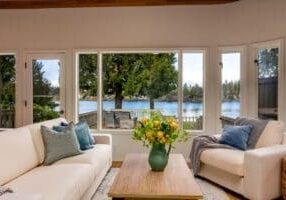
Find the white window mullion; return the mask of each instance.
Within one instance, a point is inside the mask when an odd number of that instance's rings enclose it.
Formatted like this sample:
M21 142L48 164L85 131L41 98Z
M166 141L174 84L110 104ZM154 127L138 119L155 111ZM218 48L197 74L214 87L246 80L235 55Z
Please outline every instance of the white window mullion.
M178 56L178 114L179 124L182 129L183 127L183 122L182 115L183 107L182 109L183 105L183 77L182 68L183 70L182 65L182 61L183 57L182 55L182 51L179 51Z
M103 89L103 85L102 68L103 70L102 63L102 53L100 52L98 52L97 62L98 74L98 82L97 99L97 128L98 130L102 130L102 122L103 118L102 113L102 99Z

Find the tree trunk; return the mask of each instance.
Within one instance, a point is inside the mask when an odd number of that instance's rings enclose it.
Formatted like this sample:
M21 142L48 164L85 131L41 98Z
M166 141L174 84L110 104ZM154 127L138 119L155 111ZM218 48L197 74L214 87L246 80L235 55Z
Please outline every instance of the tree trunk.
M122 104L123 98L122 91L123 93L123 88L121 84L116 84L115 89L115 109L122 109Z
M150 109L152 109L153 110L155 106L154 105L154 99L152 98L150 98Z

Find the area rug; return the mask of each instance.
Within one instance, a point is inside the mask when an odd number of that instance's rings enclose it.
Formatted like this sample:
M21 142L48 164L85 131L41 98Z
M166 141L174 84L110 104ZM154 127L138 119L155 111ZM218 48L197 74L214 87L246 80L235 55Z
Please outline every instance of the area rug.
M203 193L204 200L231 200L234 198L232 198L221 188L207 181L202 179L196 178L196 180L199 185L200 186ZM107 174L99 187L93 197L92 200L110 200L112 199L107 196L107 194L116 176L119 171L119 168L112 168Z

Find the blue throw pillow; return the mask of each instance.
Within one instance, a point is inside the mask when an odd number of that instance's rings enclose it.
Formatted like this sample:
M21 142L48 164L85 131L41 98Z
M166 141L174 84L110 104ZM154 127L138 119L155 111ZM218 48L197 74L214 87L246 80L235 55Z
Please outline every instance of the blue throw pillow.
M90 131L88 123L86 121L82 121L78 123L74 126L80 125L78 124L85 123L87 126L89 131L87 132L89 139L90 145L94 145L95 143L94 137L92 136ZM61 122L61 126L68 126L68 124L64 122Z
M227 125L223 128L223 132L221 138L219 139L219 143L229 145L233 147L241 150L245 150L247 149L247 145L248 139L251 133L253 126L249 125L241 126L231 126Z
M88 124L85 122L80 122L75 125L75 131L78 141L80 145L80 149L83 150L87 150L93 148L93 143L90 138L91 137ZM69 124L63 122L58 126L53 126L53 130L60 132L64 131L66 127L68 127ZM73 122L69 123L72 124L73 124Z

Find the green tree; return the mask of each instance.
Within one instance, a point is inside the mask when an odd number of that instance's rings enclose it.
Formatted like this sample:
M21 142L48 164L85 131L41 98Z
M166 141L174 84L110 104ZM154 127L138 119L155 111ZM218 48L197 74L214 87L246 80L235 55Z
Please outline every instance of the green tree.
M165 95L166 95L172 91L177 89L178 79L178 73L173 65L175 63L176 59L174 54L152 54L151 59L147 59L147 61L152 61L144 68L143 75L143 83L142 87L143 91L144 94L149 97L150 105L150 109L154 109L154 100ZM145 57L142 58L145 59Z
M258 55L258 59L257 63L259 66L259 78L264 78L277 77L278 75L278 63L279 49L277 48L271 48L267 49L263 49L259 50Z
M97 54L81 54L79 57L79 88L81 97L84 99L87 97L96 97L97 95Z
M164 96L177 87L177 73L173 65L176 60L174 54L145 54L107 54L103 55L103 77L104 93L108 95L115 95L115 109L121 109L123 99L128 96L137 96L139 95L148 96L150 100L150 108L154 109L154 99Z
M0 109L14 109L15 101L15 78L16 80L15 71L15 56L13 55L2 55L4 56L0 56Z
M45 70L44 72L43 68L44 66L42 62L33 61L33 92L35 95L33 101L33 120L34 122L38 122L55 118L60 116L59 113L54 110L57 105L54 101L53 98L53 91L59 89L52 86L49 80L44 77Z

